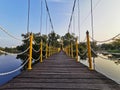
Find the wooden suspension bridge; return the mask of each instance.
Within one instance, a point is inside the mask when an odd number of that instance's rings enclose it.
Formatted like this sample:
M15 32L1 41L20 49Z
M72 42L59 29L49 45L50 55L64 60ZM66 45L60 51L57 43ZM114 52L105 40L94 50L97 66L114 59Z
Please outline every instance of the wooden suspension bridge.
M37 52L33 47L33 40L34 38L32 32L31 35L30 33L28 38L25 39L31 42L30 43L29 47L26 50L21 53L20 53L16 55L20 55L28 51L29 49L28 62L28 70L26 70L22 71L20 75L17 76L10 81L6 84L0 87L0 90L120 90L120 85L105 76L94 70L93 69L92 65L91 52L91 47L89 37L89 32L87 32L87 48L89 64L89 68L86 66L80 63L79 64L78 53L79 53L78 48L78 42L76 37L75 45L74 45L76 50L74 52L72 43L69 45L65 47L62 46L62 49L64 48L64 51L62 50L60 52L56 53L56 51L59 51L57 47L47 45L49 44L47 43L46 42L45 50L43 50L43 45L42 38L38 45L40 46L39 50ZM41 63L39 63L35 64L32 68L32 59L33 61L32 53L33 55L32 51L34 51L40 54L38 59L35 61L40 60ZM74 3L70 20L68 28L68 33L70 32L71 24L73 18L74 10L76 4L76 0L74 0ZM45 0L46 8L50 22L51 27L54 32L54 28L53 26L52 21L47 3L47 1ZM29 34L29 24L30 0L28 0L28 14L27 31ZM93 23L92 6L92 2L91 4L91 15L92 31L92 35L93 33ZM0 29L6 33L6 34L15 39L19 39L9 34L7 31L0 27ZM16 69L11 72L5 73L0 73L0 75L9 74L18 70L19 69ZM46 53L44 63L43 60L43 51L47 52ZM1 50L0 51L3 53L11 54ZM73 51L75 55L75 58L73 58ZM23 66L27 63L27 59L26 62ZM42 0L41 0L41 4L42 2ZM79 25L79 20L78 23ZM20 67L19 70L21 69Z
M33 68L31 71L27 70L22 72L19 76L16 77L12 80L7 83L7 84L0 87L0 90L120 90L120 85L110 79L109 79L103 75L94 70L90 71L87 67L82 64L75 61L76 60L68 56L62 51L58 53L57 53L45 60L44 61L43 63L39 63L33 66Z

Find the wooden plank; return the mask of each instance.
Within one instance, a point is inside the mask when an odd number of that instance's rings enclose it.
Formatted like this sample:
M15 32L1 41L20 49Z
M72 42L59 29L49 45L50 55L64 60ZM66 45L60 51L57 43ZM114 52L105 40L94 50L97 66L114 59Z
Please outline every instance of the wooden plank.
M80 63L75 62L75 60L70 58L71 57L66 56L63 52L58 53L60 54L56 54L52 56L45 60L44 61L43 63L39 63L33 66L33 67L32 71L24 71L18 76L12 80L7 83L7 84L0 87L0 90L120 90L120 85L116 83L110 79L109 79L96 71L90 71L87 67Z

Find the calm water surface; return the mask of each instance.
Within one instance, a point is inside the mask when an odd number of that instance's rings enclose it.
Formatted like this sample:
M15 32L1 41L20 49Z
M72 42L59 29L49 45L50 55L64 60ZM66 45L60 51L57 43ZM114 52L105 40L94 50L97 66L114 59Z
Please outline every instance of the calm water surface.
M94 65L95 63L94 67L95 65L95 70L101 73L111 79L120 84L120 60L117 60L113 59L115 60L110 60L102 59L98 57L99 58L95 58L95 62ZM81 64L82 63L88 66L88 61L86 60L81 60Z
M5 55L7 56L3 55L1 56L0 57L0 73L8 72L13 70L19 67L21 64L22 63L21 60L15 58L17 57L13 56ZM20 75L20 71L18 71L14 73L8 75L0 76L0 86L4 84L10 80L14 77L18 75L19 73Z

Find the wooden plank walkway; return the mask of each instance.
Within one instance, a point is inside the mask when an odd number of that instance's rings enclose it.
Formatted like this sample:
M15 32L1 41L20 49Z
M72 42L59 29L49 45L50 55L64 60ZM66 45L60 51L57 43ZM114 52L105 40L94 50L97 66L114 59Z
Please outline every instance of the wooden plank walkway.
M111 80L99 73L95 71L89 71L89 69L85 66L82 64L75 62L75 60L70 58L71 57L66 56L63 52L59 52L61 53L54 55L47 59L42 63L37 63L39 64L34 65L32 71L24 71L18 76L9 82L5 85L1 87L0 86L0 90L120 90L120 85Z

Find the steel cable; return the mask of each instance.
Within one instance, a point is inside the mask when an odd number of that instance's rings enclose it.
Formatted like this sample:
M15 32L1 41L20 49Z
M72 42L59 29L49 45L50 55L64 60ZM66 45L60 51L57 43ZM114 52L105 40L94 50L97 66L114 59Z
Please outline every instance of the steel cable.
M94 39L91 37L90 38L96 42L101 43L107 42L113 40L119 36L120 36L120 34L117 34L117 35L107 40L102 41L98 41Z
M1 30L5 33L10 37L21 42L22 42L22 40L9 33L8 31L1 27L0 26L0 30Z
M68 27L68 32L70 32L71 23L73 18L74 11L76 3L76 0L74 0L74 2L71 15Z

